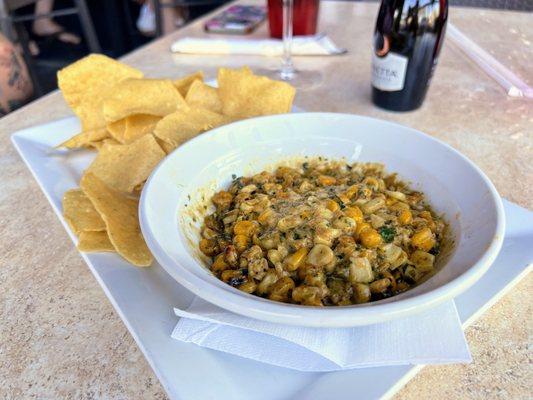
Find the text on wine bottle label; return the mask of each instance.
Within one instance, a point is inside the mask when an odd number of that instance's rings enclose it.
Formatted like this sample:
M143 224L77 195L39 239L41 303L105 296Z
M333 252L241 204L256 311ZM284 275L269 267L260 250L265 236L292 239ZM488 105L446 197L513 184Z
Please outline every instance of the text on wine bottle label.
M372 67L372 85L376 88L385 91L398 91L404 89L404 84L408 61L408 58L400 55L389 52L385 57L379 57L375 54L373 54Z

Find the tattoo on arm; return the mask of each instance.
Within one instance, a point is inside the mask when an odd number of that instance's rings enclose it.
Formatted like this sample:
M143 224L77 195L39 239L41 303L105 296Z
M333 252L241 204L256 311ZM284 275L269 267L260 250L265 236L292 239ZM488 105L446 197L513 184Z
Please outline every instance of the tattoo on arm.
M24 92L29 90L30 83L24 71L23 65L20 62L15 51L12 51L11 56L11 73L9 77L8 84L13 87L19 90Z
M0 73L3 78L0 87L0 99L2 99L0 106L0 117L17 108L24 103L26 99L31 93L31 82L28 78L25 66L12 46L8 45L0 46Z
M30 83L27 77L24 73L24 65L20 62L14 49L10 49L8 54L0 54L0 67L7 70L8 76L8 80L7 82L8 86L13 87L20 91L25 91L29 89Z
M14 52L12 52L11 57L11 69L9 78L8 83L9 86L14 86L20 78L21 76L21 66Z

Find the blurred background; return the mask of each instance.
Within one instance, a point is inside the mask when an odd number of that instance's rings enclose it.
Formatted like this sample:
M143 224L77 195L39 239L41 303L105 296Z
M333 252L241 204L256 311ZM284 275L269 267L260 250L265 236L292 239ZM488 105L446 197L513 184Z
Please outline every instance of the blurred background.
M91 52L98 52L117 58L161 36L174 31L227 2L227 0L0 0L0 117L20 106L57 88L56 71ZM450 5L524 11L533 11L533 0L450 0Z

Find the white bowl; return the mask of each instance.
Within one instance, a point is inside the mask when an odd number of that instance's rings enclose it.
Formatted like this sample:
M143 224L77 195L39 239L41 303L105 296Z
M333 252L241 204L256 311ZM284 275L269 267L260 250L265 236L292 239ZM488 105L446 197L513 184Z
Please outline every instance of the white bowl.
M420 312L458 295L477 281L494 261L502 245L505 221L501 199L492 183L471 161L449 146L416 130L392 123L355 115L326 113L300 113L249 119L215 129L184 144L167 157L153 172L143 190L140 206L141 229L149 247L158 261L174 279L198 296L218 306L249 317L278 323L315 327L346 327L376 323ZM203 210L198 207L218 189L228 187L233 174L240 176L259 172L281 160L304 155L382 162L388 171L395 172L427 195L430 203L438 213L443 213L450 224L455 246L445 263L434 276L413 289L385 300L359 305L336 307L312 307L275 302L242 292L217 279L208 269L197 249Z

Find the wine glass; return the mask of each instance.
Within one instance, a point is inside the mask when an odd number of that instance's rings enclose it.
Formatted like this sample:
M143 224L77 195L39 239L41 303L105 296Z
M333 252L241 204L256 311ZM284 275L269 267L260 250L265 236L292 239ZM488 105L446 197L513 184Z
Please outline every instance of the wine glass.
M294 0L282 0L282 19L283 23L282 28L282 34L283 50L280 74L281 80L290 81L294 79L296 72L292 60L293 25L294 7Z
M282 3L282 44L283 50L280 68L274 71L270 70L262 70L260 73L268 76L274 79L280 79L289 83L298 89L304 90L316 87L322 82L322 76L318 71L306 70L301 70L295 69L292 58L293 30L294 6L294 0L280 0Z

